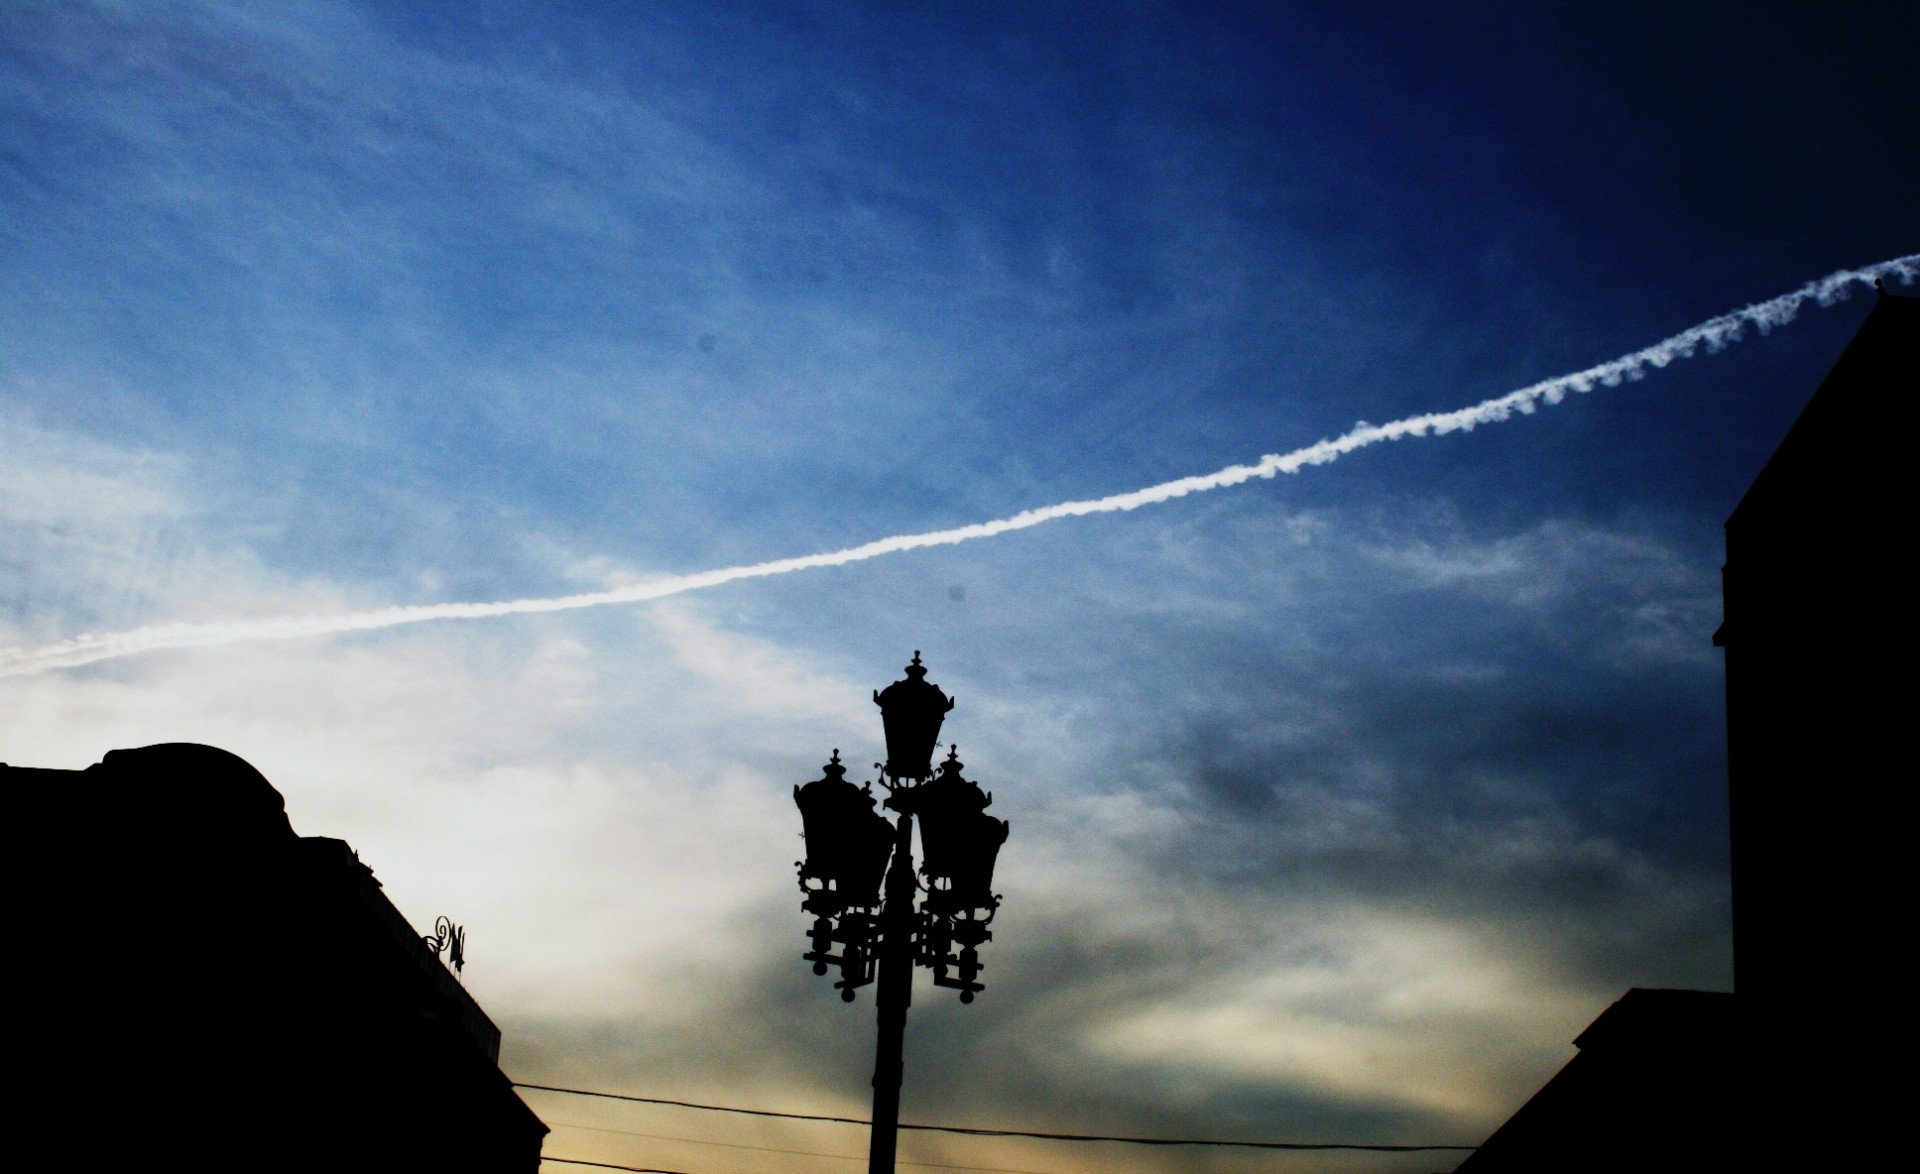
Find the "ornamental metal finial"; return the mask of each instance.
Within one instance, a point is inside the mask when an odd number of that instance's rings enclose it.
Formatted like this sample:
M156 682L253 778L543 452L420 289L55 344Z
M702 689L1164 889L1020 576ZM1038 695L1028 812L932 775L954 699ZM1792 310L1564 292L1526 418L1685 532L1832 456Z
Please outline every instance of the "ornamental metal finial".
M458 977L464 968L464 948L465 932L464 927L456 925L446 916L436 918L435 934L423 936L423 942L432 950L436 957L446 954L448 964Z

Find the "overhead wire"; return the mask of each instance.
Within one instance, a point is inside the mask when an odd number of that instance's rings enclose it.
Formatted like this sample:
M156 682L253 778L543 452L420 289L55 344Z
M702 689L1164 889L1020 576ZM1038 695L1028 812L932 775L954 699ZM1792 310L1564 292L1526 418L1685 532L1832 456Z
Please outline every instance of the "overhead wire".
M662 1141L856 1162L868 1162L868 1154L847 1155L690 1138L566 1122L547 1122L553 1128L566 1128ZM1053 1172L1001 1167L984 1167L966 1164L925 1162L896 1159L896 1165L935 1169L969 1171L981 1174L1053 1174Z
M900 1122L898 1129L987 1137L1003 1137L1076 1142L1099 1142L1156 1146L1210 1146L1292 1151L1322 1151L1343 1150L1386 1152L1471 1151L1479 1147L1475 1145L1443 1144L1400 1145L1345 1142L1287 1142L1186 1138L1157 1138L1120 1135L1093 1135ZM515 1088L662 1106L772 1118L862 1126L872 1126L869 1119L775 1111L526 1083L514 1082Z
M689 1174L684 1171L667 1170L662 1168L630 1166L606 1162L577 1159L560 1158L542 1155L540 1162L593 1167L632 1172L636 1174Z

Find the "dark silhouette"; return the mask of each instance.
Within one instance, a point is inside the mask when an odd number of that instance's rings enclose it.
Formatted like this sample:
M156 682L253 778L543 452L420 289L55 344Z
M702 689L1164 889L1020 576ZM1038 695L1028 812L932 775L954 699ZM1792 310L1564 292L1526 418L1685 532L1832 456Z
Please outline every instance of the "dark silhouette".
M1646 1170L1708 1171L1733 1168L1728 1145L1747 1125L1736 1093L1739 1076L1734 996L1726 992L1631 989L1573 1041L1582 1051L1458 1167L1457 1174L1522 1171L1610 1174Z
M1920 384L1920 299L1884 294L1727 521L1723 624L1713 642L1726 649L1735 994L1631 990L1577 1040L1583 1051L1458 1169L1462 1172L1787 1168L1868 1168L1882 1164L1884 1144L1867 1126L1904 1119L1895 1080L1881 1074L1882 1039L1889 1033L1887 935L1906 911L1905 821L1881 799L1908 768L1905 615L1912 607L1906 533L1911 532L1904 429L1896 425Z
M926 670L916 649L912 662L905 669L907 677L873 693L873 701L882 711L882 720L888 751L885 773L894 780L925 780L931 770L931 756L946 714L954 708L956 701L926 679Z
M805 910L815 915L807 958L822 976L837 964L842 999L852 1001L856 989L878 978L877 1003L879 1022L869 1174L891 1174L894 1168L905 1025L915 964L931 968L937 986L957 989L966 1004L981 990L978 948L993 938L988 928L1001 899L991 892L992 871L1010 825L984 813L992 798L963 776L955 747L930 783L932 755L944 718L955 703L928 681L917 650L906 678L873 695L882 712L888 758L878 781L888 792L884 805L900 814L893 827L875 810L872 792L846 781L837 748L820 779L795 789L807 846L807 860L798 865ZM917 910L912 838L916 815L921 821L926 897Z
M500 1032L382 892L380 883L343 840L295 835L279 793L246 761L210 746L172 744L112 752L83 772L0 766L0 775L37 850L33 873L16 872L16 996L29 1012L12 1030L14 1070L27 1080L14 1095L39 1167L79 1160L91 1168L127 1170L174 1166L210 1171L470 1171L479 1174L534 1174L546 1128L516 1095L497 1066Z
M444 954L449 965L457 977L463 973L465 949L465 927L455 925L448 917L442 916L436 919L434 935L423 935L422 940L433 952L436 958Z
M1912 610L1911 570L1912 496L1907 438L1896 422L1920 391L1920 299L1881 295L1857 334L1728 520L1723 590L1725 621L1713 639L1726 652L1736 990L1764 1016L1783 1015L1796 1004L1853 990L1859 973L1836 963L1834 949L1868 945L1892 918L1891 896L1909 886L1900 821L1867 799L1909 768L1907 659L1903 617Z
M1903 624L1912 610L1910 455L1902 419L1920 387L1920 300L1884 294L1728 520L1723 592L1725 620L1714 641L1726 650L1735 984L1748 1030L1746 1060L1754 1116L1767 1122L1766 1154L1771 1164L1856 1170L1884 1163L1882 1143L1865 1135L1862 1123L1904 1119L1896 1082L1878 1074L1891 1014L1890 931L1904 922L1911 888L1909 833L1891 798L1910 776L1911 641Z

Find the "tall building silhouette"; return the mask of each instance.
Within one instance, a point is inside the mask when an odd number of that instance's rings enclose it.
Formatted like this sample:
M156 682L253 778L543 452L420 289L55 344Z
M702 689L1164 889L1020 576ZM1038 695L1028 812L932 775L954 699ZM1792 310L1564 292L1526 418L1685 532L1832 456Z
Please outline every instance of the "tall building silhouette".
M1914 529L1904 430L1896 425L1920 390L1920 299L1882 295L1833 369L1729 518L1723 586L1725 621L1713 639L1726 653L1736 989L1761 1015L1795 1017L1794 1008L1856 992L1868 969L1845 960L1881 940L1909 875L1899 868L1905 839L1895 812L1881 798L1906 767L1907 638L1902 617L1913 608L1909 540Z
M1582 1051L1457 1170L1464 1174L1540 1171L1700 1170L1745 1167L1868 1169L1885 1161L1875 1127L1905 1119L1880 1056L1897 1055L1908 1034L1890 1015L1891 956L1907 897L1904 818L1887 798L1905 772L1908 639L1903 618L1911 606L1911 488L1902 490L1905 404L1920 390L1920 300L1883 294L1726 523L1724 622L1712 640L1726 650L1735 993L1631 990L1575 1041Z
M1867 1169L1885 1159L1867 1124L1905 1119L1881 1060L1911 1035L1892 1014L1894 934L1909 912L1909 836L1895 799L1908 770L1911 640L1903 619L1913 608L1910 536L1914 531L1903 419L1920 387L1920 299L1883 295L1728 520L1723 624L1713 639L1726 653L1735 984L1748 1038L1743 1062L1753 1120L1771 1164Z
M33 865L17 872L16 1000L25 1013L10 1033L16 1112L34 1168L134 1169L180 1165L200 1171L460 1171L475 1174L535 1174L545 1128L497 1068L500 1031L383 893L373 873L343 840L295 835L278 792L246 761L210 746L173 744L111 752L81 772L0 766L0 777L34 846Z

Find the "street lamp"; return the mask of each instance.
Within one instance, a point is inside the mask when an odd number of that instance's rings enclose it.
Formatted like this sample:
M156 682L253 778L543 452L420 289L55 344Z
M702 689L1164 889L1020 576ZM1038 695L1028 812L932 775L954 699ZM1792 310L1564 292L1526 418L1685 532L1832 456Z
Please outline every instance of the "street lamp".
M955 703L929 681L917 650L904 678L873 695L881 711L888 753L877 780L887 793L883 805L899 814L893 826L876 809L871 784L859 788L847 780L836 748L820 779L795 788L808 856L798 867L804 910L814 915L810 949L803 956L821 976L837 965L842 1000L853 1002L855 989L877 980L878 1034L869 1174L893 1174L905 1029L915 964L931 968L936 986L958 990L964 1004L980 992L978 948L993 938L988 928L1001 899L991 892L993 865L1010 829L1007 822L985 814L992 797L962 776L956 747L933 775L932 756L944 718ZM916 815L921 823L923 885L914 876L912 836Z

